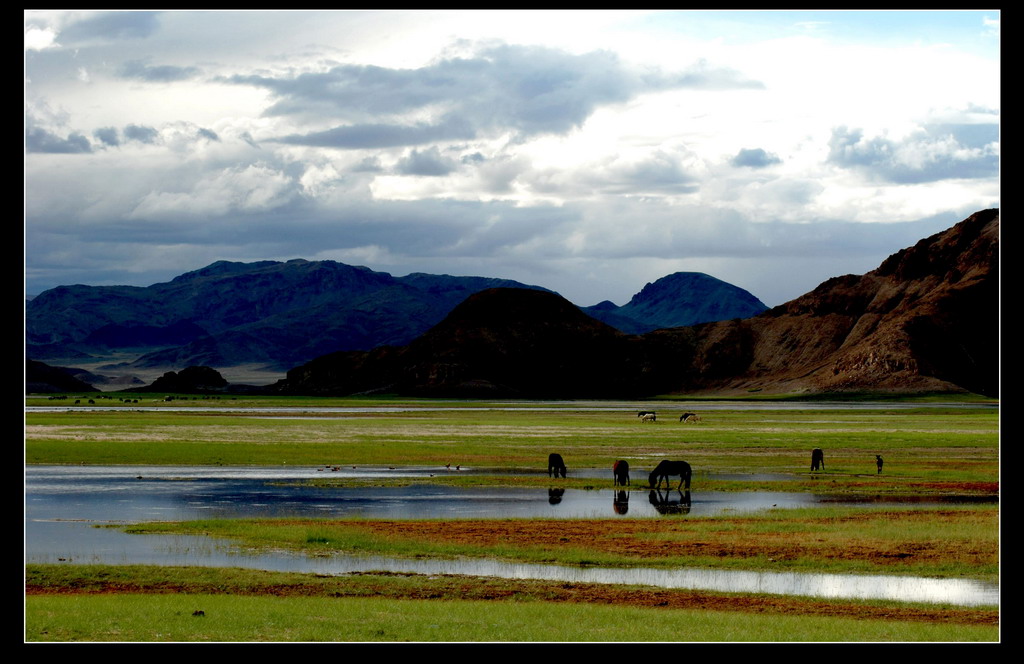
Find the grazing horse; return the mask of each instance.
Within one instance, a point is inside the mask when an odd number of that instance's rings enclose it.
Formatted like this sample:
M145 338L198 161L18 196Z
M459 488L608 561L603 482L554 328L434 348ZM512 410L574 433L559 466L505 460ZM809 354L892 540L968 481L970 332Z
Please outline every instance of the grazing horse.
M876 455L876 457L877 474L881 474L883 467L883 459L880 455Z
M654 415L656 411L638 411L637 416L639 418L641 418L646 415Z
M825 470L823 451L819 448L815 448L812 450L811 465L811 471L819 470Z
M553 477L558 478L560 473L562 478L566 478L566 467L562 458L558 453L550 453L548 461L548 469L549 477Z
M696 421L700 418L694 413L690 412L686 412L681 415L679 419L680 422L687 422Z
M677 461L663 460L658 465L649 475L649 484L651 489L660 488L663 479L668 487L670 486L669 476L679 475L681 479L678 489L684 486L688 491L690 488L692 471L690 465L684 461Z
M641 422L656 422L656 414L653 412L648 412L640 417Z
M623 460L618 460L614 462L613 466L614 486L629 486L629 465L627 461Z

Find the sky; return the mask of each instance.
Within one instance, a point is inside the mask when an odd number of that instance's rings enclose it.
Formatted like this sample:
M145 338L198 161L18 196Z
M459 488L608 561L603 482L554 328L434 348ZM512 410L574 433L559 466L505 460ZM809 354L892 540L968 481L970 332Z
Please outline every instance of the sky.
M218 261L333 260L402 276L411 272L498 277L551 288L581 307L607 300L623 305L648 283L678 271L701 271L745 289L771 307L796 298L830 277L869 272L888 256L999 202L1000 11L163 11L28 11L24 12L24 168L25 292L30 296L62 284L149 286Z

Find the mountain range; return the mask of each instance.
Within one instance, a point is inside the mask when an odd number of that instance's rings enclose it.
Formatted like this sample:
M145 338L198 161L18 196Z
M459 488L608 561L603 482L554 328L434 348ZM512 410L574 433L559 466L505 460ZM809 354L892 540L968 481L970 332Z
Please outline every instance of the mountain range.
M268 261L248 263L222 261L149 287L71 285L47 290L26 303L26 353L31 359L97 363L105 358L130 356L130 361L108 368L123 372L143 368L178 368L194 365L220 368L254 364L280 372L328 353L345 350L369 350L382 345L405 345L428 331L471 294L492 288L547 289L504 279L415 273L402 277L336 262L295 259L285 262ZM677 273L649 284L623 308L608 302L587 309L590 314L626 331L638 334L664 326L750 316L767 308L750 293L702 273Z
M555 293L515 288L488 289L466 299L439 324L406 346L329 354L295 368L269 390L276 393L338 395L380 393L429 396L563 398L635 397L668 394L830 393L856 391L927 392L972 392L995 397L999 394L999 213L995 209L980 211L955 226L892 255L871 273L831 278L806 295L754 316L657 330L640 335L625 333L588 316Z
M547 289L498 280L429 275L401 278L331 262L218 263L147 290L122 287L64 287L42 294L29 333L37 348L62 344L84 352L99 339L139 339L169 344L202 329L204 334L180 346L144 355L141 360L184 348L220 347L221 341L250 334L264 338L300 339L286 319L307 312L327 313L334 307L326 291L354 292L360 307L345 306L339 320L390 320L400 308L395 302L415 302L425 329L407 341L324 353L290 368L286 378L266 387L225 386L214 370L200 366L166 374L160 389L185 388L198 376L205 391L244 389L263 393L324 395L389 394L428 396L537 398L614 398L703 393L721 395L864 392L971 392L998 398L1000 386L999 211L980 210L958 224L891 255L870 273L830 278L805 295L771 309L692 324L673 325L694 306L673 306L698 286L741 301L736 289L705 275L681 272L649 284L622 308L608 302L582 309ZM28 384L37 385L53 368L28 360ZM73 326L80 341L60 336ZM320 330L308 327L304 338L319 338ZM154 291L171 303L153 302ZM304 325L317 325L315 317L302 319ZM426 302L444 302L433 311ZM598 319L617 320L618 328Z

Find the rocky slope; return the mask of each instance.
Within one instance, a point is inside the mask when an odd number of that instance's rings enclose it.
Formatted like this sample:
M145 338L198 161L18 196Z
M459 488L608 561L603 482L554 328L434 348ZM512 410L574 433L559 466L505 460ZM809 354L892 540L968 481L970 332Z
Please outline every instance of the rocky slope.
M999 213L995 209L978 212L949 230L930 237L889 257L876 269L862 276L848 275L829 279L807 294L753 318L701 325L686 329L652 333L651 342L684 349L691 357L676 357L676 369L689 377L684 389L703 389L716 392L763 390L770 392L876 390L964 390L994 396L998 394L999 358L999 282L998 263Z

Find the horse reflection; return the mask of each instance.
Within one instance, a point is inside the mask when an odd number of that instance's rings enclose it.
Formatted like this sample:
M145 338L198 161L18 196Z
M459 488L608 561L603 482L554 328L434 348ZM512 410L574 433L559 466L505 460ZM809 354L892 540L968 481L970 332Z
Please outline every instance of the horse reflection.
M623 489L613 494L613 509L616 514L624 515L628 512L629 493Z
M670 489L666 489L663 495L660 489L652 489L649 494L649 501L660 514L689 514L691 507L691 495L689 490L683 491L675 491L679 494L679 499L670 498L672 493Z
M562 500L565 490L561 488L548 488L548 502L552 505L559 504Z

